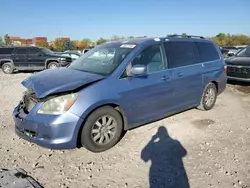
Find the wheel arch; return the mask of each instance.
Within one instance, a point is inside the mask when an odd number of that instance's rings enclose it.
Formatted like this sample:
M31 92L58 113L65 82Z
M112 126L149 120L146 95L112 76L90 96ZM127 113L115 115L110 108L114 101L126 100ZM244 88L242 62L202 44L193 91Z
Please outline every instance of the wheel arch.
M14 68L14 64L13 60L9 59L1 59L0 62L0 66L1 68L3 64L6 63L11 63L13 66Z
M45 68L47 68L49 63L54 62L59 64L59 61L56 59L46 59L45 64Z
M210 82L211 84L212 82L215 86L218 93L218 82L216 81L212 81ZM208 84L209 84L209 83L208 83Z
M108 106L112 107L117 110L120 114L122 118L123 124L123 130L127 130L128 125L127 120L125 113L125 112L119 104L114 102L110 102L108 103L104 103L91 108L91 111L90 109L85 117L83 122L78 130L77 137L77 144L76 144L78 148L82 146L81 143L81 133L87 118L91 115L89 114L91 114L98 109L102 107Z

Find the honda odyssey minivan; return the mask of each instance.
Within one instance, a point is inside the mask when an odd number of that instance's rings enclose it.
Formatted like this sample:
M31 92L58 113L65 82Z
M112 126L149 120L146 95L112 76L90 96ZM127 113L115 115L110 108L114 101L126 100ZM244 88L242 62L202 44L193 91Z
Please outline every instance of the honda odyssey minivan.
M165 38L137 38L125 41L107 42L92 49L76 60L68 67L42 71L31 76L21 83L27 89L21 101L14 110L13 115L15 123L15 131L17 135L24 139L44 147L54 149L68 149L83 146L93 152L100 152L110 149L118 142L125 131L191 108L198 108L204 110L211 110L215 104L217 96L225 90L227 81L226 66L219 48L215 43L202 37L181 37L174 36Z

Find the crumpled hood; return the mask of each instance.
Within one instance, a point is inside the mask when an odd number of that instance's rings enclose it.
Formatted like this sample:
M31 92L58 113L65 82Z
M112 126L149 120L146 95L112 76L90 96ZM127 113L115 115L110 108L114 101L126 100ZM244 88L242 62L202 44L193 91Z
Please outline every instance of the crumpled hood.
M33 89L33 90L38 98L43 98L49 95L58 93L63 92L74 90L78 88L91 83L102 79L106 77L99 75L85 72L68 68L57 68L59 69L55 69L45 70L41 72L34 74L22 82L22 85L27 88Z

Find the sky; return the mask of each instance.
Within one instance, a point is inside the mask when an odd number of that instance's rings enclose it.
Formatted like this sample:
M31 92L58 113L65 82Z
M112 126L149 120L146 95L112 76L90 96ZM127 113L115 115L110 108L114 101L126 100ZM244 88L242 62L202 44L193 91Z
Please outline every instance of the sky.
M49 41L57 37L69 37L74 40L79 39L88 38L92 40L96 40L101 37L105 38L109 38L114 35L123 36L151 36L160 37L175 33L179 34L184 33L195 35L207 36L214 36L221 32L235 34L245 34L250 36L250 0L155 0L63 0L0 0L0 36L7 34L10 36L19 36L25 38L30 38L38 36L47 36Z

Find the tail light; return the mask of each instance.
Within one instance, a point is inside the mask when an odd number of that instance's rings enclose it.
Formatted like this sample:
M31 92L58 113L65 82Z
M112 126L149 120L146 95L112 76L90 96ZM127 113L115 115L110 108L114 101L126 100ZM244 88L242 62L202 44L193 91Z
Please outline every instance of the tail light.
M227 72L227 65L224 65L224 72Z

